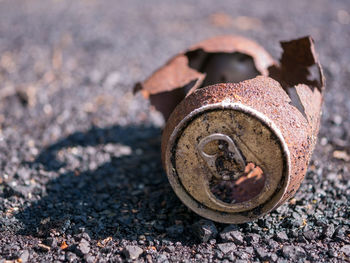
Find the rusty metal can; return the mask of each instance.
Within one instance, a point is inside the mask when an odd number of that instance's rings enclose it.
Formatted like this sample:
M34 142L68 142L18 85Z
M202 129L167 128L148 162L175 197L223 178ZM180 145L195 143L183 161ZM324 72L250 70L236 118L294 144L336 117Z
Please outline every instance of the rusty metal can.
M265 50L253 41L240 37L225 36L207 40L196 45L184 53L175 57L143 83L138 85L156 108L162 112L167 119L162 138L162 159L169 181L175 192L185 205L201 216L223 223L241 223L254 220L274 209L294 195L305 175L316 141L320 120L324 79L321 68L315 53L312 39L307 37L282 43L283 53L280 63L275 62Z

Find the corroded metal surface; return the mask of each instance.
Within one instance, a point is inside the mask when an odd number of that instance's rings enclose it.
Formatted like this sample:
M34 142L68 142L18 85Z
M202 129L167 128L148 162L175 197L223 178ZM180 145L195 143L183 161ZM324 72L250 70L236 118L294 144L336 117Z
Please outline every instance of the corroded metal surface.
M190 48L186 53L177 56L142 84L138 86L147 95L159 96L164 99L164 94L168 93L168 101L158 100L154 106L162 111L166 118L171 114L165 127L162 139L162 154L163 164L171 184L179 198L196 213L216 221L228 223L240 223L250 221L272 210L294 195L305 175L316 141L319 127L324 79L314 48L312 39L308 37L282 43L283 53L279 64L274 61L268 53L254 42L240 37L220 37L204 41Z
M136 84L134 90L135 92L140 90L145 97L150 99L153 106L162 113L166 120L178 103L194 90L201 86L208 73L200 72L208 58L212 54L229 54L240 53L252 58L257 73L265 76L269 76L268 68L275 64L274 60L265 49L253 41L249 39L238 36L221 36L209 39L194 45L184 52L169 60L166 65L157 70L147 79L144 82ZM225 63L227 68L229 63ZM239 59L242 60L241 56Z

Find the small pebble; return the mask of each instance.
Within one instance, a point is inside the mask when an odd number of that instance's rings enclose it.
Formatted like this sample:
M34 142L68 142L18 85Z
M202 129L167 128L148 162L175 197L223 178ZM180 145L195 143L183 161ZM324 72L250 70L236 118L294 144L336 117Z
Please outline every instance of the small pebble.
M262 261L263 259L263 261L268 259L268 255L267 251L263 248L261 247L259 247L255 250L257 255Z
M342 252L347 256L350 256L350 245L345 245L339 250Z
M126 246L123 251L123 253L127 259L135 260L139 258L139 256L143 253L143 249L137 246Z
M238 229L234 226L228 226L220 233L220 237L223 241L227 242L229 241L233 241L236 245L240 245L243 244L244 241L242 233L239 231L235 229Z
M29 257L29 252L28 250L24 250L21 254L19 258L21 261L19 262L23 263L26 263L28 261Z
M192 225L192 231L198 240L202 242L207 242L211 239L216 238L216 237L218 233L217 229L215 225L212 221L203 219L200 220Z
M77 248L78 252L83 255L88 254L90 250L90 245L88 241L84 239L81 239L81 240L78 245Z
M278 232L275 237L276 240L281 242L285 242L288 241L288 237L286 233L283 231L279 232Z
M229 243L223 243L217 244L218 249L223 253L226 254L236 249L236 245L232 242L227 242Z

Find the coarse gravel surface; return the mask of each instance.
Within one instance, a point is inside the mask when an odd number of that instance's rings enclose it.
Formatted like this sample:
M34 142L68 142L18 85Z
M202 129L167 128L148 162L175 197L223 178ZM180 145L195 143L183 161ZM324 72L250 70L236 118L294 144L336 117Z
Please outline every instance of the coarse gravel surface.
M347 262L350 258L350 76L350 2L346 0L308 0L230 1L110 0L0 0L0 262L117 262L138 260L143 262ZM327 78L327 86L319 141L306 177L295 197L275 211L254 222L240 225L217 224L199 217L184 206L174 194L161 167L160 152L160 138L163 121L157 113L149 110L148 102L139 94L133 97L132 88L134 83L143 79L173 55L200 40L220 34L239 34L256 40L278 59L280 52L279 41L312 34Z

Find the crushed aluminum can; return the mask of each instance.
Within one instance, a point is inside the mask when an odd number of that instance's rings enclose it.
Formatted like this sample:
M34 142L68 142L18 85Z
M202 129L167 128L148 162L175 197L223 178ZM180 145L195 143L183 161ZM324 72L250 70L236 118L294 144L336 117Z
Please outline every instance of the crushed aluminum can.
M324 88L324 77L310 36L281 43L283 53L279 63L274 61L267 51L251 40L236 36L222 36L209 39L199 43L173 58L145 81L136 85L135 91L141 90L144 96L150 99L151 103L167 119L162 138L162 161L171 185L182 202L199 215L218 222L229 223L241 223L251 221L276 208L294 195L303 179L315 145L319 128Z

